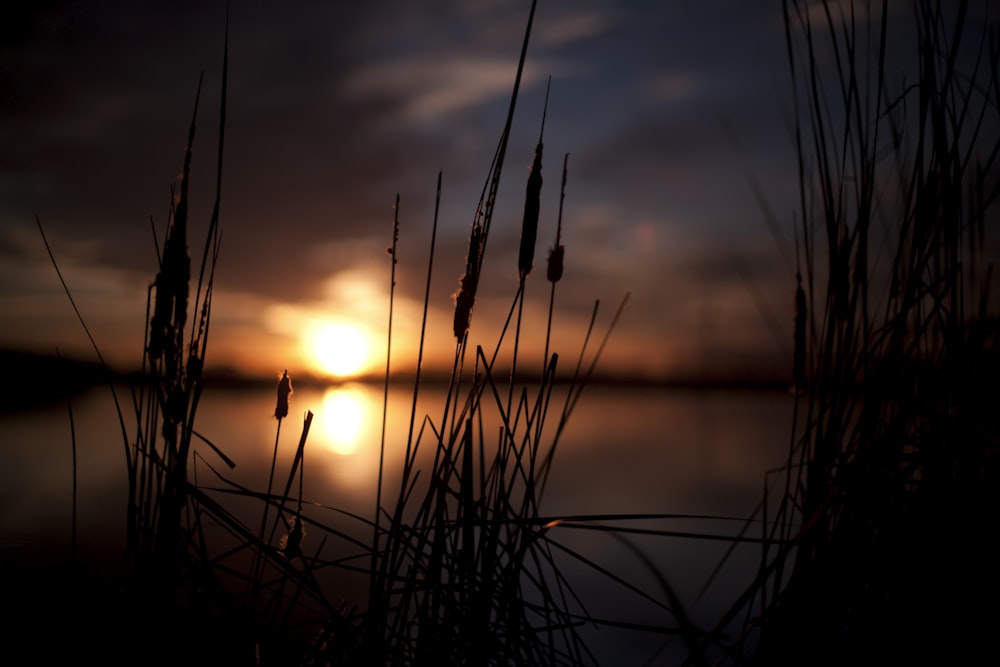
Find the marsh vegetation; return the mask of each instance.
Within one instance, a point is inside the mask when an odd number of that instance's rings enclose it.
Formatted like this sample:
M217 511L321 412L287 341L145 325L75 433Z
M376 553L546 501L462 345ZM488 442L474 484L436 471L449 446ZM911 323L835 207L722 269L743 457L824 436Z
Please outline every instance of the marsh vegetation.
M1000 323L991 284L996 247L1000 96L998 35L970 33L964 3L914 2L914 33L890 27L887 3L788 3L783 4L795 108L794 147L798 160L797 275L789 276L794 307L794 415L790 424L787 461L762 478L763 497L750 517L700 517L739 528L695 536L759 549L759 566L712 627L696 624L671 582L671 573L638 546L640 540L681 537L674 508L652 508L645 514L547 514L544 499L563 435L628 299L609 310L596 301L582 347L565 356L550 349L549 331L521 331L526 282L548 281L550 328L565 263L574 261L559 209L544 272L534 264L540 237L544 116L527 185L516 272L518 280L505 325L491 348L468 345L494 210L530 35L532 6L507 115L473 218L455 302L453 337L446 341L419 340L419 355L431 344L454 347L453 364L439 404L428 406L418 357L405 429L387 427L391 369L386 363L376 503L367 513L322 505L304 494L313 412L294 422L288 401L294 379L285 375L276 383L273 457L265 488L250 488L235 479L227 444L198 429L211 329L215 269L222 235L221 196L226 78L223 74L214 210L192 266L188 234L190 171L197 124L194 118L147 306L142 380L115 399L128 482L124 549L113 590L101 592L103 635L89 635L91 644L144 662L283 665L593 664L583 627L628 628L683 647L689 663L834 664L982 654L988 649L994 621L999 426L993 417ZM610 618L582 604L571 573L602 578L658 613L646 624ZM657 585L644 588L562 538L573 531L595 531L633 553ZM918 78L897 80L886 43L898 33L909 39ZM398 218L387 222L386 282L394 294L402 237ZM528 335L544 336L544 363L528 372L519 353ZM455 258L435 258L436 213L427 256L426 318L433 271L449 270ZM289 467L278 466L278 445L292 428L297 444ZM401 466L386 474L385 452L402 451ZM394 314L391 295L386 324L391 352ZM346 580L355 581L356 600L342 597ZM563 158L561 188L572 172Z

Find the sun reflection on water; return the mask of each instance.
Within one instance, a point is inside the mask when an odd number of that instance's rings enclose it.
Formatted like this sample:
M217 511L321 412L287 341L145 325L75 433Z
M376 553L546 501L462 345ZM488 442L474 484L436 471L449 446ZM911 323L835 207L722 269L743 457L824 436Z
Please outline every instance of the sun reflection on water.
M349 385L326 390L323 397L321 411L318 416L322 424L323 439L332 451L343 456L349 456L356 453L365 430L375 416L369 396L359 387Z

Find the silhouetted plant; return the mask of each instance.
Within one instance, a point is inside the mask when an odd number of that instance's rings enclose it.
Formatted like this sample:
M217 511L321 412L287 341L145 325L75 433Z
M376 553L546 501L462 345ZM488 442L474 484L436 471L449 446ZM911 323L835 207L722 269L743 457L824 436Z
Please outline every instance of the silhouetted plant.
M625 629L683 642L689 661L816 662L830 656L854 660L884 632L879 650L888 656L897 642L941 632L948 640L961 622L988 636L985 617L934 612L959 606L954 590L971 591L977 583L960 568L982 575L996 554L989 538L997 504L997 425L990 419L993 394L972 388L997 371L998 319L981 259L997 194L997 44L968 76L958 66L959 30L949 34L942 3L916 2L920 80L895 91L886 67L887 3L867 34L852 5L821 3L832 54L821 59L814 7L789 1L784 16L797 103L804 105L796 132L802 214L794 316L796 412L787 464L768 478L760 508L738 535L671 530L672 514L548 516L541 503L563 433L629 297L623 299L595 350L591 343L600 303L594 309L573 371L560 374L560 356L549 351L556 285L563 277L562 209L569 158L564 158L558 220L545 274L551 289L541 375L518 378L522 310L540 222L542 131L528 178L517 266L518 287L493 351L469 347L469 334L535 10L532 3L506 121L475 212L454 314L455 355L440 414L417 416L438 217L435 209L410 419L400 479L385 480L386 434L385 404L376 508L370 518L310 502L303 492L304 454L314 414L307 409L290 469L278 476L276 452L292 386L286 370L277 385L275 447L266 492L246 488L191 452L194 441L205 444L230 468L234 462L194 428L203 382L218 245L226 80L224 60L215 202L192 300L187 225L194 119L147 309L143 362L145 381L133 392L136 434L123 433L129 485L127 544L121 582L127 633L169 662L198 651L262 665L575 665L596 663L583 629ZM664 573L630 536L649 538L705 538L761 546L760 572L712 629L698 628ZM645 624L593 614L567 573L569 562L607 580L661 616ZM653 575L653 589L569 546L561 537L583 529L626 545ZM401 251L398 195L392 227L386 392L388 402L396 269ZM330 582L352 575L366 580L368 599L338 604ZM940 581L925 577L940 549L956 552L942 561L953 570ZM510 352L510 367L498 365L501 351ZM872 63L864 58L870 40L877 54ZM996 592L996 575L989 574L986 590Z
M735 603L726 620L744 614L744 633L731 648L734 661L752 658L758 664L894 664L931 661L953 664L992 653L998 578L995 574L1000 434L994 414L1000 333L996 298L991 293L990 244L995 242L998 155L1000 148L996 33L978 33L968 24L969 2L913 1L914 34L901 25L907 18L890 14L890 3L783 1L796 112L795 143L799 164L801 261L805 282L796 289L794 381L799 391L787 465L769 477L761 512L767 536L757 580ZM892 39L908 39L917 78L897 82L888 53Z

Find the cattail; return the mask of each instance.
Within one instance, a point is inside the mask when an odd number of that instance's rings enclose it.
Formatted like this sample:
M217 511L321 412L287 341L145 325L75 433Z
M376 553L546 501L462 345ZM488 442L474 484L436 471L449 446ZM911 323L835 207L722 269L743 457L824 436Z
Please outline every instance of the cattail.
M175 210L166 242L160 270L155 279L156 294L153 313L150 323L148 353L154 363L162 357L168 365L167 377L175 377L181 349L181 342L186 321L190 273L190 259L186 242L186 204L182 187L182 197Z
M518 262L519 278L522 280L532 271L540 208L540 194L542 185L541 166L543 145L540 141L536 146L533 162L528 178Z
M454 334L460 342L471 324L471 316L477 288L480 268L482 228L477 219L472 230L465 274L461 277L459 290L453 295L455 300L456 306L454 317Z
M801 274L796 272L797 286L795 298L794 343L794 353L793 368L794 386L796 390L803 390L806 384L805 371L805 352L806 336L805 332L807 308L806 299L801 280Z
M399 263L396 254L396 249L399 238L399 219L398 215L399 207L399 194L397 193L394 207L393 234L392 245L385 248L386 255L392 258L392 263L394 266Z
M548 258L547 273L547 279L551 282L555 283L561 279L563 271L564 250L564 246L557 244L555 248L550 249Z
M533 269L534 256L540 208L540 194L543 180L541 175L543 148L544 127L551 81L550 77L546 92L539 139L536 145L534 156L528 179L518 259L518 270L519 278L522 282Z
M186 321L189 294L190 264L187 241L188 188L196 123L192 118L180 180L180 192L173 207L160 268L155 280L156 293L153 315L150 322L147 352L151 362L155 363L162 358L166 365L165 376L174 381L179 375L182 350L183 331ZM200 82L195 104L196 115L200 91Z
M286 369L278 382L277 389L276 405L274 413L275 418L280 420L288 415L288 401L289 397L293 392L290 379Z
M303 523L300 516L297 515L291 518L290 523L291 523L289 533L283 536L279 542L279 549L286 558L291 559L301 554L301 543L303 538L306 534L303 527Z
M568 165L568 152L564 157L564 161L561 186L559 211L557 223L557 233L554 247L550 249L548 258L547 271L547 278L550 282L555 283L561 279L563 273L564 247L560 242L561 238L561 231L563 204L567 179Z

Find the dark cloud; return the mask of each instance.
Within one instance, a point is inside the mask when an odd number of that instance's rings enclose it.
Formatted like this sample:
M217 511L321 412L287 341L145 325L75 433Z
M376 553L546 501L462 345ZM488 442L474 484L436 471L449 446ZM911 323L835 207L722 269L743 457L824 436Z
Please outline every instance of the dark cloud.
M547 81L552 81L544 137L542 211L535 265L539 274L554 238L563 155L570 153L564 215L566 275L559 289L564 308L585 319L596 298L611 303L630 290L641 314L630 326L643 335L682 336L707 308L746 324L756 311L759 331L769 327L745 284L749 274L776 313L788 273L791 229L798 200L790 125L791 103L780 2L610 3L597 0L547 0L538 6L488 249L483 298L504 301L516 288L516 257L528 170L539 137ZM422 301L438 171L444 173L431 299L445 313L464 267L469 231L502 130L530 3L521 0L333 3L316 1L279 4L256 1L232 4L222 206L223 250L219 279L227 290L292 304L319 300L331 275L358 266L385 266L396 193L401 197L399 288L407 298ZM226 3L183 2L155 5L107 1L86 3L44 2L11 9L1 29L0 84L11 93L0 107L0 224L18 234L0 239L2 253L27 252L37 213L63 252L84 252L88 263L152 277L155 262L150 217L162 236L170 203L170 187L180 169L199 77L204 72L194 156L190 244L198 256L214 199ZM536 274L530 298L543 304L548 284Z

